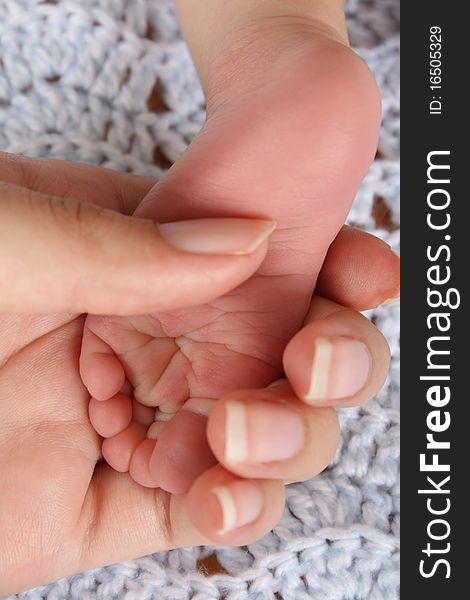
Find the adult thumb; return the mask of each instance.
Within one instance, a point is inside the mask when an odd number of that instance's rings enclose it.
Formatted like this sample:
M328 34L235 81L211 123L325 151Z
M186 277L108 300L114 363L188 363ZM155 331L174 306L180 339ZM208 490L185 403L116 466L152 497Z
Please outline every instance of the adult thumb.
M198 219L158 225L152 221L125 216L119 213L73 199L50 196L9 184L0 184L0 312L19 313L84 312L121 315L175 309L207 302L234 288L254 273L261 263L267 251L266 240L274 228L274 223L266 220L230 218L218 219Z

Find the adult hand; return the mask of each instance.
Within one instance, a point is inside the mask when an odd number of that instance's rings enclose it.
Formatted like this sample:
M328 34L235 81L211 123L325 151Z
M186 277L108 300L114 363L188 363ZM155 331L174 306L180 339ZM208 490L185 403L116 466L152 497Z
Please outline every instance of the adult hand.
M243 480L219 465L197 480L188 495L173 496L158 489L145 489L100 461L101 440L89 423L87 412L89 397L77 371L84 316L63 314L0 316L0 464L2 491L0 498L0 594L8 594L85 569L175 547L207 543L240 544L256 539L273 527L283 510L283 480L313 475L326 464L334 449L334 434L328 448L318 449L311 412L304 441L314 459L306 467L304 451L299 454L301 464L294 459L270 478ZM91 270L97 288L113 257L128 240L122 236L121 217L102 212L101 208L131 213L155 182L148 179L59 161L4 157L0 163L0 179L19 196L29 198L24 208L30 232L37 231L32 216L36 210L47 227L58 253L82 263L78 252L70 252L70 238L61 236L61 228L36 206L36 199L50 207L50 198L72 197L76 206L85 201L92 204L84 209L105 218L109 229L91 228L90 235L81 238L75 211L60 213L62 227L71 227L75 250L93 243L96 263L106 267L100 276L98 266ZM398 260L383 242L365 234L343 229L331 248L318 282L323 294L354 308L371 307L396 294L398 283ZM96 298L84 280L74 279L54 254L48 254L64 278L62 285L52 282L45 292L38 286L28 299L17 286L13 293L3 284L1 308L27 312L50 310L78 312L91 306L110 312L122 305L101 289ZM173 254L150 225L126 220L125 230L135 245L137 259L122 264L133 278L133 268L143 256L145 264L141 277L133 279L137 296L125 309L161 302L160 291L154 270L154 256L167 256L179 271L175 283L184 271L186 255ZM189 260L209 278L214 269L219 275L211 281L213 295L254 271L264 252L262 245L255 253L239 257L191 256ZM234 522L221 512L223 505L215 504L212 522L205 522L199 509L218 500L211 491L215 487L229 488L233 496L221 498L229 509L253 495L262 501L261 511L242 528L220 533ZM388 363L387 348L378 342L372 325L362 319L356 332L369 345L373 339L370 395ZM324 318L327 309L330 323L361 319L354 311L343 311L319 299L313 301L310 319ZM28 282L26 260L31 258L30 268L47 273L47 261L39 257L39 250L47 250L46 240L39 235L34 241L38 256L20 253L25 286ZM299 363L299 370L286 355L286 369L302 395L305 365ZM265 399L293 401L290 389L283 383L281 388L263 392ZM334 414L330 409L310 409L322 411L319 421L328 425L330 433L338 432ZM150 256L137 253L141 230L151 250ZM344 277L352 264L357 266L355 278ZM104 246L98 242L101 231L107 241ZM312 335L307 328L295 336L306 335ZM70 291L80 289L79 299ZM69 203L56 200L58 207ZM197 292L209 296L209 289Z

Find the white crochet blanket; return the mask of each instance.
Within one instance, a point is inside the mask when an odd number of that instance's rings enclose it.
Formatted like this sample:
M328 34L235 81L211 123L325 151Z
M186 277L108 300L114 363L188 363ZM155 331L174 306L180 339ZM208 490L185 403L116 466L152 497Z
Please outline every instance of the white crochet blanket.
M171 161L176 160L202 125L204 117L203 97L185 46L180 38L171 0L0 0L0 150L37 156L55 156L159 177L165 171L154 163L164 155ZM197 569L197 561L215 551L204 547L172 551L84 573L16 596L25 600L100 599L144 600L153 598L183 600L244 599L393 600L398 598L399 481L398 476L398 374L399 366L398 305L390 305L371 311L371 316L388 338L394 355L389 378L381 393L364 408L342 411L342 443L330 468L319 477L287 488L287 507L281 523L269 535L245 549L215 549L219 560L228 573L206 577ZM399 117L398 0L350 0L348 7L351 42L375 72L383 95L383 124L378 156L360 190L350 215L350 222L377 234L398 250L398 153ZM158 80L163 88L164 103L148 107L147 100ZM386 228L377 229L378 219Z

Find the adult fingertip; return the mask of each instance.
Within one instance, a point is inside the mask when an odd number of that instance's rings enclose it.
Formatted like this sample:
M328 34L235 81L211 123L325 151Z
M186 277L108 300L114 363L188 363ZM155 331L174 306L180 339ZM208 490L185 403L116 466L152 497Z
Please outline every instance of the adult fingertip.
M252 479L248 480L238 478L224 469L219 465L200 476L191 489L187 498L187 506L190 517L196 528L207 538L215 543L223 545L240 545L250 543L263 536L279 521L284 509L284 492L282 482L268 480L264 481Z
M389 247L392 257L390 261L389 268L390 278L389 291L386 293L382 293L382 297L376 305L382 305L391 304L399 301L401 288L400 283L400 269L401 261L400 254Z
M313 344L313 355L311 359L311 364L308 374L308 388L304 395L305 402L316 406L327 400L338 400L352 396L361 390L365 385L369 378L371 367L371 357L367 346L360 340L343 336L332 336L330 337L317 337Z
M285 382L262 390L239 390L218 401L209 418L207 432L209 443L215 455L223 466L239 477L266 480L304 480L315 476L329 464L336 450L339 437L339 425L336 411L330 407L313 407L299 401L288 384Z
M341 404L345 399L353 397L364 388L369 379L372 366L370 351L362 340L342 335L328 335L318 327L318 322L307 326L287 345L284 356L284 366L287 377L298 397L311 406L319 406L337 403Z
M355 406L370 400L383 386L388 370L390 358L390 349L384 337L365 317L354 311L340 307L329 301L318 297L312 308L322 312L322 317L315 321L313 309L312 314L313 320L294 336L285 349L283 359L284 369L290 384L298 397L311 406Z
M247 401L242 390L238 398L236 394L223 402L219 402L210 418L208 426L208 433L211 444L216 445L215 450L218 456L228 468L235 468L241 465L260 464L286 460L296 455L303 446L306 434L306 426L300 412L292 407L276 401L275 396L269 401L269 392L252 393L252 401Z
M316 293L322 296L327 297L341 305L360 310L370 309L384 303L387 299L396 297L400 288L400 261L399 257L386 242L371 234L348 226L344 226L329 248L324 264L317 280Z
M250 481L244 480L238 480L225 485L218 485L212 488L211 493L217 498L216 522L218 522L217 535L223 536L236 530L257 520L264 508L264 499L263 494L258 486Z

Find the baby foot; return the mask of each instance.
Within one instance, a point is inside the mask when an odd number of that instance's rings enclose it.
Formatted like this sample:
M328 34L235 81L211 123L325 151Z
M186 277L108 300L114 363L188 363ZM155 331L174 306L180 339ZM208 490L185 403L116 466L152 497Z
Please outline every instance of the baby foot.
M82 378L92 397L89 408L90 419L97 432L105 438L102 447L104 458L118 471L129 471L132 478L142 485L177 493L186 491L196 477L216 462L205 440L206 417L218 397L232 389L265 386L280 375L283 348L302 323L326 251L344 221L357 188L375 152L380 113L378 95L372 76L363 62L351 50L315 28L292 20L280 19L247 31L245 39L224 51L208 76L208 121L189 149L147 196L135 214L161 222L207 217L248 216L275 220L278 225L270 240L268 255L257 273L237 289L209 304L189 309L130 317L90 316L86 320L80 361Z

